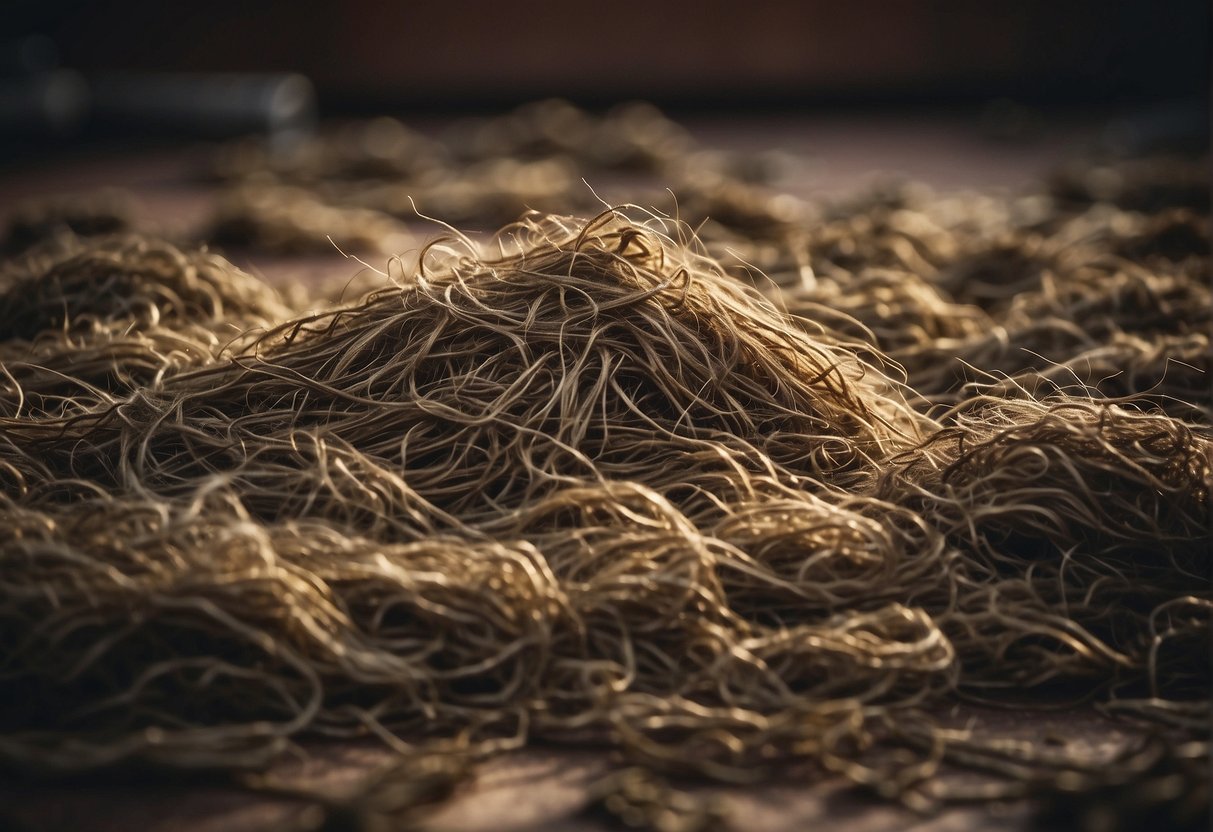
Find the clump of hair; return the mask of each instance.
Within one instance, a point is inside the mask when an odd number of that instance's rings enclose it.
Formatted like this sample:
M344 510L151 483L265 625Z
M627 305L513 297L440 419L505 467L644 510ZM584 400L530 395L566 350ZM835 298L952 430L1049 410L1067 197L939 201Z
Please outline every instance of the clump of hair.
M211 252L183 250L163 240L130 234L88 240L69 235L54 238L0 268L0 364L0 411L8 415L48 413L112 401L153 385L174 371L205 363L254 333L292 314L274 290Z
M88 193L63 195L31 199L17 205L7 212L7 226L0 249L7 256L15 256L58 236L72 234L82 237L94 237L131 231L135 224L135 202L129 194L115 189L105 189Z
M57 237L5 266L0 282L0 590L0 669L10 704L0 715L0 761L49 772L96 768L134 759L178 767L268 766L297 740L377 736L425 771L405 809L445 793L475 760L538 740L608 744L646 768L739 781L802 762L923 810L952 798L1086 793L1168 777L1179 792L1159 810L1179 818L1206 799L1192 747L1208 738L1209 646L1209 464L1207 221L1189 209L1138 215L1107 203L1049 194L941 197L910 186L886 187L835 205L809 206L708 171L685 203L698 231L651 213L612 208L588 219L529 213L480 245L455 232L429 244L368 295L307 312L214 254L140 236ZM241 232L252 247L332 233L385 251L411 196L472 221L495 221L526 193L567 201L575 163L603 150L569 137L614 136L596 166L671 172L688 139L649 109L595 117L548 103L473 129L446 151L388 121L357 127L282 159L244 147L224 164L260 204ZM1166 755L1105 757L1006 742L994 724L959 730L946 712L963 700L1022 705L1026 693L1036 704L1081 701L1152 724ZM275 225L267 219L297 197L310 213ZM976 792L947 773L986 774Z

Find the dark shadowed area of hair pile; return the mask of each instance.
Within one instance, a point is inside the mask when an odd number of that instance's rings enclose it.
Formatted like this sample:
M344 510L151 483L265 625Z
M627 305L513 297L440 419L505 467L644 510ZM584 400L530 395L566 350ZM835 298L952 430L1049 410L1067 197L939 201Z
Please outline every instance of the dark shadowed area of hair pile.
M481 243L450 233L357 301L283 295L206 248L147 237L106 222L80 234L42 234L28 222L0 280L0 748L5 763L52 773L137 761L175 767L256 770L302 743L373 735L405 756L414 779L465 776L471 763L534 742L604 744L659 772L752 782L799 761L924 810L955 800L1085 791L1164 779L1148 797L1184 823L1207 811L1210 671L1210 295L1208 207L1175 162L1122 166L1118 192L1091 197L1078 172L1030 195L943 197L905 186L823 206L796 206L737 176L680 180L680 220L626 206L588 215L528 214ZM960 700L1030 707L1085 702L1122 717L1143 739L1112 761L1062 746L1018 743L946 722L945 710ZM300 239L281 207L294 198L329 199L352 161L329 148L262 188L297 188L258 216L226 203L216 228ZM333 209L390 223L382 192L365 189ZM487 222L513 204L446 184L431 191L492 206ZM943 776L949 770L982 770L980 784ZM267 201L242 181L233 199ZM532 148L512 144L497 155L526 158Z

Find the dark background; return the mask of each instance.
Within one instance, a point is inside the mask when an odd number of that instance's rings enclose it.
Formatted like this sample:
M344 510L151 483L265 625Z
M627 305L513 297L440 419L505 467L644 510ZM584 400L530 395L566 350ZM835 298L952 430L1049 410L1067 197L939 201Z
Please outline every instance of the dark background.
M1036 106L1131 104L1179 98L1207 99L1210 73L1210 2L1203 0L704 0L698 2L530 0L391 2L384 0L214 0L208 2L52 0L8 0L0 22L0 40L38 32L56 43L61 63L87 74L104 70L292 71L313 79L324 114L399 109L457 110L500 107L541 96L560 95L588 105L644 97L674 108L737 108L815 104L950 104L1005 97Z

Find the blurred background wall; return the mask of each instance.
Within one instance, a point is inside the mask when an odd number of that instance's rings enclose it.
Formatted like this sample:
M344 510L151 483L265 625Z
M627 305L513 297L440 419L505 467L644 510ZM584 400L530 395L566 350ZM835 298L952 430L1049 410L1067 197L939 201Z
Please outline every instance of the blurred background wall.
M569 0L447 0L440 2L391 2L380 0L211 0L206 2L58 0L7 0L1 16L5 40L37 32L54 41L62 63L86 73L107 70L283 70L304 73L315 83L324 111L411 107L454 109L501 105L545 95L563 95L586 103L642 97L673 105L738 107L811 101L945 102L1004 96L1034 104L1117 103L1207 95L1209 80L1210 3L1206 0L704 0L693 3L625 0L586 3Z

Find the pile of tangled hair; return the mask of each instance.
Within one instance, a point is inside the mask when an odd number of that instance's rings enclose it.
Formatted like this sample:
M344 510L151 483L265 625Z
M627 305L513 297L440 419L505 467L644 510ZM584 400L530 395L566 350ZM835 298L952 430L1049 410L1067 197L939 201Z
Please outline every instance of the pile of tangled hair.
M647 769L734 781L756 780L800 761L924 810L954 799L1133 792L1169 823L1199 823L1209 792L1211 391L1209 222L1200 205L1137 211L1090 200L1070 181L1066 196L948 198L901 188L796 216L786 201L764 215L752 184L707 185L686 206L743 200L745 226L686 224L624 207L585 220L532 213L480 244L454 233L428 244L413 268L352 303L299 305L210 252L133 234L57 235L5 263L0 280L0 760L32 770L73 771L129 762L225 769L265 767L298 743L374 736L411 761L412 778L465 775L469 763L537 741L609 745ZM973 701L1027 707L1091 702L1137 731L1141 740L1110 759L1062 746L1019 743L947 720L952 704ZM949 771L983 771L978 785Z

